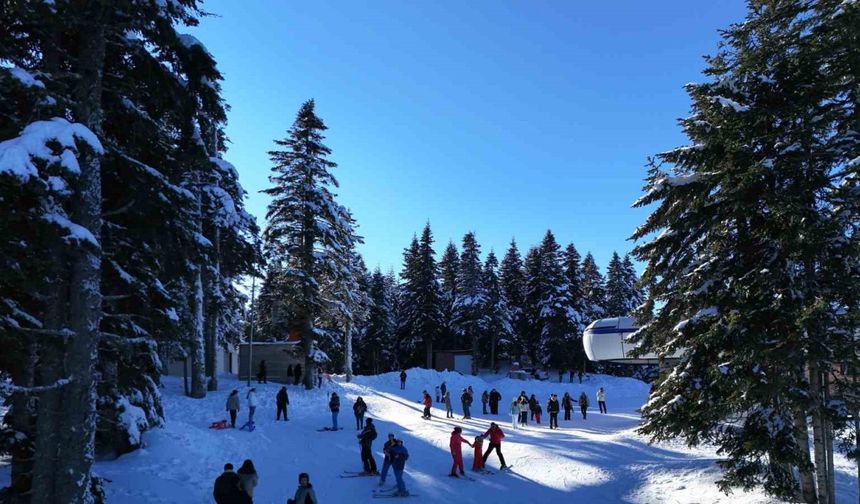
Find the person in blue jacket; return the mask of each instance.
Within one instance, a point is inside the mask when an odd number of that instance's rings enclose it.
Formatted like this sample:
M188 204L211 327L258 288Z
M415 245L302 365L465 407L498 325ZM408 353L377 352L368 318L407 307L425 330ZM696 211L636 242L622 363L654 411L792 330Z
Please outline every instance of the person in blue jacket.
M406 462L409 457L408 451L404 448L402 439L397 439L394 446L388 451L391 458L391 464L397 483L397 490L395 493L396 496L407 496L410 494L406 489L403 478L403 474Z

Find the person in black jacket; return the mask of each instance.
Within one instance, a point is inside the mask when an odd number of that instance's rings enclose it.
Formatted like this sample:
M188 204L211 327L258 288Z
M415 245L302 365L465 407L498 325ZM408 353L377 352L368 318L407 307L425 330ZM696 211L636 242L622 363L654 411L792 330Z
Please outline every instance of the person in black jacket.
M388 440L384 443L383 448L383 452L384 456L383 465L378 486L384 486L388 472L391 467L391 463L390 450L392 446L396 443L396 439L394 433L388 433Z
M534 421L536 409L538 402L535 395L533 393L528 400L529 409L530 413L530 419Z
M406 386L406 382L407 374L403 369L399 375L400 379L400 388L401 390L405 390Z
M257 377L259 383L267 383L267 368L265 360L261 360L259 366Z
M276 396L277 414L276 421L280 420L281 415L283 412L284 421L288 421L287 406L289 404L289 400L287 390L285 386L282 386L280 390Z
M549 417L550 429L558 429L558 415L560 406L556 394L551 394L547 404L547 410Z
M498 414L498 407L502 397L500 393L496 389L492 389L489 395L489 400L490 412L493 416Z
M213 496L217 504L237 504L243 501L241 496L246 495L242 490L240 477L234 472L232 464L228 463L224 465L224 472L215 480L213 492Z
M367 410L366 404L360 396L359 396L354 403L353 407L354 413L356 420L356 430L364 429L364 416Z
M361 458L365 473L372 474L378 474L377 467L372 452L372 441L376 439L377 433L371 418L367 418L365 426L361 433L357 436L361 447Z
M571 397L568 392L565 392L564 396L563 396L561 404L564 411L564 420L568 421L571 420L571 411L573 408L573 401Z
M302 367L300 364L296 364L294 368L294 380L295 380L294 384L297 385L300 383L302 376Z

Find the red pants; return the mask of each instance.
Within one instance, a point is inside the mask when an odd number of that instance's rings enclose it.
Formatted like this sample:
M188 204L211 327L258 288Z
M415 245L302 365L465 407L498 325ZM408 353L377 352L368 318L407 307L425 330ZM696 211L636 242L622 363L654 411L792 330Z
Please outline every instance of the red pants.
M539 412L535 412L535 419L537 424L540 424L541 422L541 413Z
M456 474L459 467L459 473L464 474L464 467L462 453L459 453L452 453L453 461L452 469L451 470L451 474Z

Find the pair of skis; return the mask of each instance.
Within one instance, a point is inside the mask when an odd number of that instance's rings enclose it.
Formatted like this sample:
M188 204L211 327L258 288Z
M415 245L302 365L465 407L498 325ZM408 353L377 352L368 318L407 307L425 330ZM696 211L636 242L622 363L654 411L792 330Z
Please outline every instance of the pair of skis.
M333 432L343 430L343 427L339 427L338 429L334 429L330 427L323 427L325 428L317 429L318 432Z
M373 498L396 498L415 497L419 495L410 493L406 495L400 495L397 490L396 486L384 489L374 489L372 495Z

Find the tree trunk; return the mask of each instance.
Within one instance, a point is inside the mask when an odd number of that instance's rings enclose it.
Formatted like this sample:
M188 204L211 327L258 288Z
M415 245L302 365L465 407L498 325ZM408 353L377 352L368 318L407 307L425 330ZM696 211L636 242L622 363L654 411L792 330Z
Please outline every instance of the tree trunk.
M426 369L433 369L433 343L431 339L427 338L425 342L426 350Z
M344 365L347 382L351 382L353 374L353 369L352 362L353 358L352 335L352 322L346 324L345 335L345 345L346 349L345 354L345 363Z
M476 331L472 336L471 340L472 344L472 375L478 375L478 358L479 354L478 345L478 337Z
M27 504L32 486L32 475L34 456L35 433L33 420L35 419L34 399L28 394L18 392L12 394L10 398L10 408L6 419L8 427L15 433L15 440L12 445L11 450L9 497L9 504ZM27 387L34 385L34 372L37 360L36 345L29 340L26 344L27 364L21 367L20 375L15 377L15 383Z
M809 435L806 415L806 411L796 410L794 414L795 432L795 437L798 448L800 450L799 457L809 463L806 468L797 467L800 493L799 498L803 502L809 504L814 504L816 501L816 496L813 472L807 467L811 467L811 462L809 454Z
M812 405L812 418L813 442L816 482L817 498L818 504L827 504L830 500L828 492L830 485L828 478L825 431L825 420L822 413L821 386L821 371L815 361L809 363L809 377L810 401Z
M491 347L490 350L490 368L495 374L496 366L496 351L497 337L495 333L493 333L490 338Z
M207 353L206 358L206 374L209 378L207 385L207 391L218 391L218 370L219 322L219 315L221 298L220 287L221 280L220 273L220 230L216 226L213 241L215 249L215 260L213 273L208 276L209 282L209 293L206 314L206 332L205 336Z
M205 341L203 331L204 320L203 313L203 295L202 276L201 269L202 265L198 264L197 269L194 274L194 289L190 309L192 320L192 331L190 345L191 369L191 390L190 397L197 398L202 398L206 396L205 373Z

